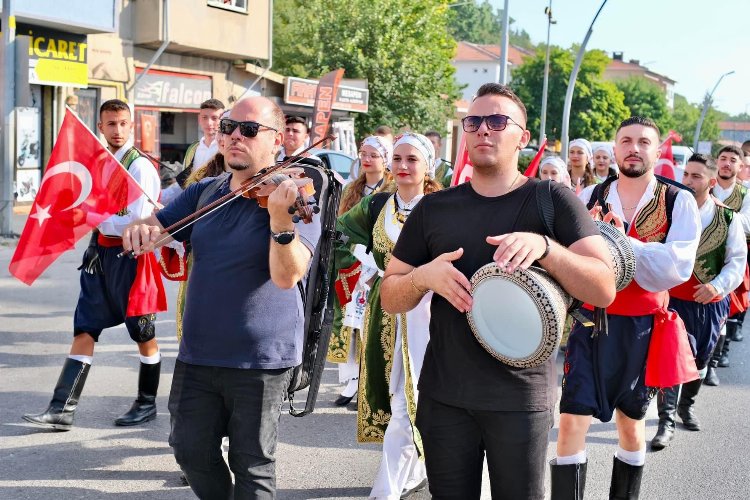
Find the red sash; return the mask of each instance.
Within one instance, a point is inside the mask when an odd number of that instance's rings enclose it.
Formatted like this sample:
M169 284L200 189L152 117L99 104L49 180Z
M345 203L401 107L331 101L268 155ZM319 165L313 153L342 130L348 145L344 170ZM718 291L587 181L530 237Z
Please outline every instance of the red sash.
M737 288L729 294L730 300L730 306L729 317L730 317L747 310L750 305L750 300L748 296L748 291L750 291L750 270L746 264L743 280Z
M157 261L153 251L137 257L136 277L129 292L128 305L126 316L130 317L147 315L167 310L167 300ZM122 238L106 236L100 233L97 238L99 246L106 247L116 247L122 245Z
M691 276L690 280L669 290L669 296L677 298L686 301L695 302L694 297L696 286L702 285L694 275ZM723 297L717 294L710 302L712 303L721 301Z

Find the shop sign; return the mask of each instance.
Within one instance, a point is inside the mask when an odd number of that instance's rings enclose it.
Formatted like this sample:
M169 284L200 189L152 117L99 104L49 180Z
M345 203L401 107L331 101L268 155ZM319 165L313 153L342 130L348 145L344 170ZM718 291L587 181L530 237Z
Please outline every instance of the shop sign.
M88 67L87 60L88 44L86 35L73 34L19 23L16 32L16 36L29 36L28 58L29 64L29 84L35 84L61 86L88 87Z
M199 109L202 102L212 98L212 81L210 77L201 75L189 75L151 70L139 80L135 90L135 105L142 106L165 107L187 109ZM136 72L140 74L141 70Z
M315 98L319 82L315 80L311 80L293 77L287 77L285 88L285 103L295 105L313 107L315 103ZM365 113L368 111L369 96L369 90L361 88L343 85L339 85L333 104L332 108L338 110Z

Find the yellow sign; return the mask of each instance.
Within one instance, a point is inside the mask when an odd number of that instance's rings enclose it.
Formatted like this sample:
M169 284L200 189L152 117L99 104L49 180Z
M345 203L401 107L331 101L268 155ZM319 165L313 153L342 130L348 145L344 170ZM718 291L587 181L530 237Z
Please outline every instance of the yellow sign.
M29 36L28 56L29 60L29 83L47 85L83 87L88 86L88 71L87 60L88 44L86 35L71 34L19 23L16 36Z

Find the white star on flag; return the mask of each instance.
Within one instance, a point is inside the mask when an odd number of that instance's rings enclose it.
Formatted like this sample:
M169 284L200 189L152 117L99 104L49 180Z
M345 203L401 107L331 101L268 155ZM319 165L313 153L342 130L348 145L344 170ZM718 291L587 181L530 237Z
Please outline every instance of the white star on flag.
M36 212L29 217L37 219L40 228L45 220L51 218L51 216L49 213L49 209L52 207L49 205L45 207L38 206Z

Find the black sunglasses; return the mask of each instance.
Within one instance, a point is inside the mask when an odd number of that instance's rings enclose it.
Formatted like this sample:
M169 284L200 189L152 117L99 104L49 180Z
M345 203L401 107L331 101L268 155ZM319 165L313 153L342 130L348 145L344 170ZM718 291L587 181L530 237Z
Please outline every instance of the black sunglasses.
M251 138L257 136L257 135L261 128L277 131L277 129L264 125L254 121L242 121L240 122L226 118L220 120L219 132L226 135L231 135L239 125L240 134L245 137Z
M482 122L485 121L489 130L496 131L503 131L507 126L508 122L512 123L518 126L523 130L524 127L512 120L509 116L501 114L491 114L493 115L481 116L474 116L472 115L464 117L461 121L464 132L474 133L481 127Z

